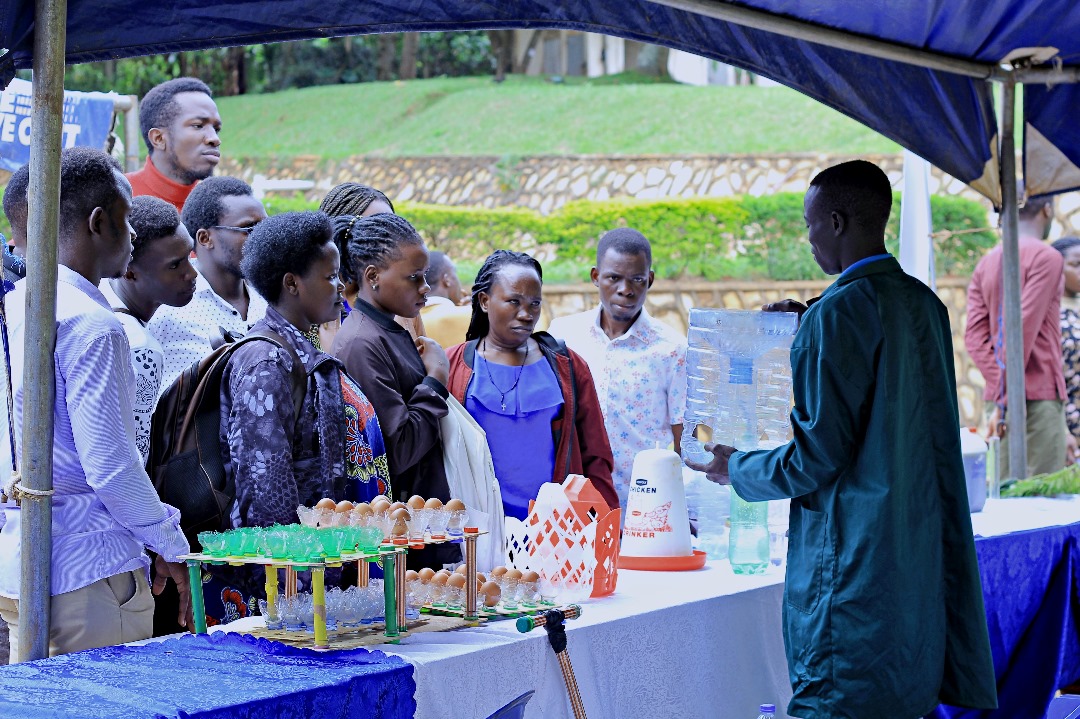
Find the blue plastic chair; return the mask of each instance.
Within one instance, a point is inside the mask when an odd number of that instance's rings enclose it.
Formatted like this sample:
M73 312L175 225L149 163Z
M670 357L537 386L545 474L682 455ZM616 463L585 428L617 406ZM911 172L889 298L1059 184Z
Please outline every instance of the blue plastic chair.
M1046 719L1080 719L1080 696L1074 695L1063 695L1053 699L1050 704L1046 717Z
M535 692L531 690L521 695L488 717L486 719L523 719L526 705L533 696Z

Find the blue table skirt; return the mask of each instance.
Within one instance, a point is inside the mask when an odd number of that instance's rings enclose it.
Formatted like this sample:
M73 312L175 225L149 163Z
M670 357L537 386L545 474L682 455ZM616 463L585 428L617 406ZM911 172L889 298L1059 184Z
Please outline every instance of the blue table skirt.
M309 719L412 718L416 710L413 668L402 659L370 650L317 652L236 634L217 633L197 636L189 635L143 646L109 647L0 668L0 717L26 719Z
M941 706L930 716L936 719L1042 719L1056 690L1080 680L1080 523L977 539L976 543L997 683L999 708L993 712Z

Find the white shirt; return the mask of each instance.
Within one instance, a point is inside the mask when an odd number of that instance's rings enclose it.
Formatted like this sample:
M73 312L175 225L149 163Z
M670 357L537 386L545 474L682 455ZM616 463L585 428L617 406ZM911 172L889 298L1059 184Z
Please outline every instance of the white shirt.
M54 383L55 387L53 459L53 533L51 594L70 592L111 576L150 566L143 547L148 547L172 561L189 550L180 528L178 510L160 502L136 449L133 411L134 379L126 333L102 293L82 276L62 265L58 269ZM22 282L7 298L17 447L21 450L24 391L23 384L24 348L27 341L25 315L26 285ZM11 500L4 507L5 522L0 534L0 595L18 599L21 573L21 509Z
M221 338L221 327L236 335L245 335L254 324L265 317L267 303L249 284L245 283L249 299L247 317L242 317L239 311L216 293L200 272L196 280L196 288L193 298L185 307L162 306L155 314L148 325L148 330L160 343L164 351L165 363L159 393L167 389L182 372L209 354L213 348L212 341Z
M664 448L672 442L671 426L683 423L686 393L686 339L672 328L652 318L645 308L626 334L610 340L600 326L600 307L591 310L554 320L547 331L554 336L565 340L568 346L584 358L592 372L614 457L613 481L623 507L626 503L634 458L639 451L653 448L657 442Z
M161 386L164 364L164 352L162 346L139 319L127 312L128 308L113 290L109 280L102 280L99 288L123 326L129 342L135 383L135 391L133 407L136 433L136 444L145 465L149 451L151 421Z

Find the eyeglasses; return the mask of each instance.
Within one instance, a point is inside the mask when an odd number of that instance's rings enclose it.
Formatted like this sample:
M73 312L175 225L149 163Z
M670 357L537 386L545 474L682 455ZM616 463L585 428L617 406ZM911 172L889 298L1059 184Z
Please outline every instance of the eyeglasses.
M209 229L217 229L234 231L248 235L255 229L255 225L244 227L228 226L214 225Z

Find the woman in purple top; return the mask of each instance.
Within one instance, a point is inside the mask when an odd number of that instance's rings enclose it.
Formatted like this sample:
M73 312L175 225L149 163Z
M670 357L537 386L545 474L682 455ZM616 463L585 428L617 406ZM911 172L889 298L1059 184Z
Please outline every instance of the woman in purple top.
M612 455L592 377L583 359L544 332L534 333L542 301L542 270L540 264L528 254L499 250L486 260L473 285L473 314L466 341L448 352L450 390L485 430L501 492L506 515L524 519L541 486L547 482L561 482L570 474L585 474L611 507L619 504L611 481Z

